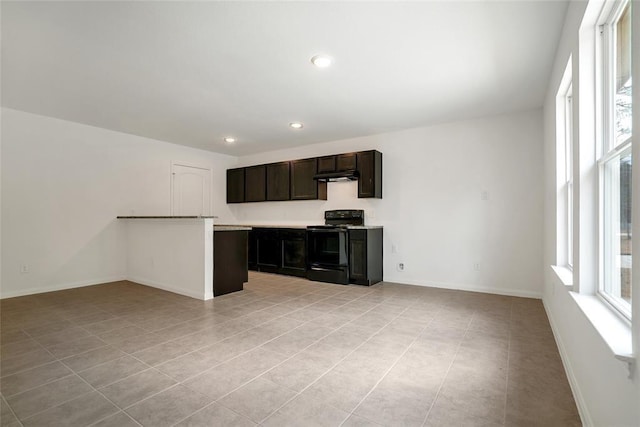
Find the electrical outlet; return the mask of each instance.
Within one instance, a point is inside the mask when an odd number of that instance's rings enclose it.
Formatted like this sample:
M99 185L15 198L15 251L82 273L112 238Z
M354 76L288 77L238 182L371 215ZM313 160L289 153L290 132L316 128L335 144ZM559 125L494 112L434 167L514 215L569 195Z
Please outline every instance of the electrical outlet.
M29 273L29 268L28 264L22 264L20 268L20 272L23 274Z
M481 190L481 200L486 201L490 200L489 199L489 192L487 190L483 190L482 192Z
M404 271L405 267L405 264L401 262L397 264L397 267L398 271Z
M397 245L393 244L391 250L392 248L392 253L396 254L397 252L398 254L398 249Z
M475 263L473 266L474 270L476 271L480 271L480 265L479 263Z

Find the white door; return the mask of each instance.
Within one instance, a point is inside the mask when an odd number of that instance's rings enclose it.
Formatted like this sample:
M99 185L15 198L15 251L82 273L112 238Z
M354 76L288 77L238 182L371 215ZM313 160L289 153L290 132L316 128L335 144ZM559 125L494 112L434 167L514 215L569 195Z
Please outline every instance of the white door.
M172 215L177 216L211 216L211 170L209 169L195 167L178 164L172 164Z

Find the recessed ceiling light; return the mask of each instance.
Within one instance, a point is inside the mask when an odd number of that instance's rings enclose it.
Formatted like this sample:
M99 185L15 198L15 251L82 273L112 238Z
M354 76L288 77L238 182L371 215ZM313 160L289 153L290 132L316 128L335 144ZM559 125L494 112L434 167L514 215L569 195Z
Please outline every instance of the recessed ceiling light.
M329 56L321 54L317 55L316 55L311 58L311 63L320 68L324 68L328 67L332 64L332 60Z
M224 140L225 143L231 144L236 142L236 139L232 137L225 137Z
M290 127L294 129L299 129L303 128L303 124L298 122L293 122L289 124Z

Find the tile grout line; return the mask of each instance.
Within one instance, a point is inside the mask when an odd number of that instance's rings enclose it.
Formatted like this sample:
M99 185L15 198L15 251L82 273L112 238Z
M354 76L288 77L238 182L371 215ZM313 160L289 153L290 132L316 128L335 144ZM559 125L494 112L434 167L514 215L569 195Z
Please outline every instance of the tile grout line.
M190 379L209 371L210 371L219 366L230 361L247 353L257 348L258 347L260 347L267 343L264 343L260 345L252 348L243 352L236 356L226 361L218 363L218 364L206 370L186 379L183 381L177 381L176 384L172 385L172 386L153 394L130 405L125 408L122 408L122 411L126 413L126 409L128 409L157 395L168 390L177 386L178 385L188 388L190 388L183 384L186 381L190 380ZM265 373L259 375L259 376L255 377L248 381L237 388L226 394L217 399L214 400L210 403L217 403L218 400L221 399L239 388L242 387L257 378L261 376L268 371L263 372ZM288 331L284 332L276 337L275 337L270 340L266 342L268 342L272 341L294 330L299 328L313 320L312 318L310 321L304 322L298 326ZM186 417L180 420L175 424L177 424L181 422L185 419L190 417L203 410L207 407L211 405L212 404L210 404L190 414ZM253 327L256 327L269 322L273 320L281 318L286 316L286 314L277 317L273 319L260 323ZM151 369L154 369L164 375L174 380L176 379L174 378L173 378L163 372L152 366ZM254 328L250 328L248 329L237 333L228 337L227 338L243 333ZM314 344L322 338L319 338L318 340L306 347L305 348L305 349ZM117 382L121 381L121 379L110 384L103 386L106 387L109 385L114 384ZM294 355L284 361L286 361L300 352L294 354ZM323 300L332 297L330 296L326 297L328 298L323 298ZM191 390L199 394L203 394L193 390ZM331 331L328 335L334 332L335 331ZM378 306L377 305L371 308L372 309ZM354 301L358 299L360 298L355 298ZM131 376L135 375L138 373L130 375ZM119 408L118 404L115 406ZM222 406L226 408L227 407L223 405L220 406ZM195 350L193 353L199 350ZM140 362L144 363L143 361ZM226 338L224 338L222 341ZM269 369L270 370L274 368ZM311 305L314 303L310 304ZM125 379L127 378L122 378ZM207 395L202 395L205 396Z
M505 382L505 395L504 402L503 421L503 425L506 426L507 412L508 405L509 385L509 371L511 359L512 329L511 325L513 316L514 302L512 299L511 303L509 319L509 330L507 352L507 356Z
M215 365L208 369L185 379L181 383L188 381L206 372L211 371L215 368L221 365L237 358L254 350L259 347L260 347L285 335L297 329L314 320L314 319L308 320L310 321L305 321L296 327L284 332L281 334L261 344L246 350L231 358L221 362ZM188 354L200 351L204 348L241 334L246 332L259 326L261 326L278 319L285 318L288 314L281 315L267 321L260 323L253 327L246 330L241 331L237 333L224 338L214 343L205 346ZM332 333L346 325L345 324L326 335L328 335ZM177 357L168 361L174 360L182 356ZM368 310L362 313L363 315L370 310ZM377 305L369 309L371 310L377 306ZM354 319L346 323L351 323ZM289 319L296 320L298 319L290 318ZM310 346L316 343L314 341ZM357 298L352 301L358 300ZM323 338L322 336L318 341ZM339 305L336 309L340 307ZM330 311L333 312L334 310Z
M431 319L420 331L412 341L402 353L392 364L385 372L382 376L370 390L366 394L349 414L348 417L339 425L341 426L352 416L354 415L356 411L362 404L370 395L382 381L386 378L389 373L409 350L418 339L422 332L427 329L430 324L432 323L433 319ZM402 314L410 308L408 306L398 317L402 315ZM366 417L362 417L366 419Z
M220 403L219 402L220 400L258 378L260 378L265 374L293 358L327 336L335 332L355 320L353 319L322 337L290 356L286 359L255 377L243 383L239 386L225 394L214 400L214 402L227 409L231 409ZM213 369L222 364L232 360L245 354L296 329L312 321L312 319L260 345L246 351L233 358L203 372L184 380L187 381ZM368 340L373 334L361 344L342 358L337 363L333 365L320 377L316 381L318 380L362 345L368 341ZM258 424L263 422L270 416L299 395L309 387L305 387L302 391L295 395L281 406L271 413ZM206 408L202 408L179 421L175 424L177 424L205 409ZM361 314L362 316L380 305L380 302ZM349 302L356 301L368 294L365 294ZM385 327L383 325L376 333L381 329ZM277 318L286 316L285 314ZM309 385L309 386L316 382L315 381ZM292 391L296 391L283 387ZM336 309L340 307L339 305ZM336 310L331 310L332 312Z
M102 393L90 384L83 378L80 375L63 364L67 369L70 369L72 373L63 377L54 380L38 386L31 389L30 390L40 387L71 376L75 376L90 387L94 391L98 393L115 407L119 409L119 407L107 397ZM90 393L91 392L78 395L43 410L35 413L24 419L27 420L37 415L65 404L73 400L77 399ZM55 357L51 352L50 354ZM29 391L28 389L24 392ZM57 359L56 361L60 363ZM113 413L109 415L114 415Z
M71 374L65 375L65 376L45 383L19 393L13 394L15 395L23 393L54 382L71 376L75 376L104 398L120 411L124 412L125 411L121 408L114 402L105 395L102 392L87 381L80 375L72 369L65 364L44 346L38 342L38 344L42 346L44 350L48 352L54 358L56 362L61 363L65 367L71 371ZM88 394L89 393L83 393L85 394L78 395L65 401L59 403L51 407L41 411L35 413L24 419L26 420L32 417L57 407ZM133 374L119 380L103 386L104 387L115 383L119 381L130 377L141 372L138 372ZM130 356L142 363L149 367L147 368L154 369L144 362L132 356ZM95 366L99 366L110 362L117 359L117 358L106 362ZM114 414L110 414L110 415L104 418L105 419ZM92 369L93 367L87 369ZM80 372L87 371L85 370ZM149 369L143 370L145 371ZM100 420L96 421L99 422Z
M20 426L23 426L22 420L19 418L13 409L9 404L6 399L5 396L1 395L0 394L0 398L4 401L5 404L9 409L11 413L18 422Z
M468 323L463 336L456 348L456 351L453 357L441 382L430 406L426 414L422 423L422 427L425 426L429 416L439 397L443 386L459 353L462 343L466 337L470 327L473 316ZM475 316L475 309L474 314Z
M375 305L367 310L358 314L356 319L352 319L337 328L328 327L333 330L323 337L318 338L317 340L300 350L299 350L277 365L267 370L261 374L253 378L251 381L264 376L267 373L294 357L306 350L328 335L349 325L355 323L357 318L364 315L372 310L385 305L385 301L392 301L397 296L400 300L400 294L385 294L386 298L379 299L374 297L382 296L382 294L378 294L372 291L362 294L356 296L350 293L346 292L333 293L329 296L324 292L309 292L309 289L305 289L303 294L295 294L296 296L282 303L267 305L269 306L254 311L250 311L246 314L242 316L231 318L223 322L212 325L210 328L214 330L221 325L226 324L228 325L231 321L237 321L252 314L260 312L264 310L281 305L284 307L288 301L294 307L297 301L298 304L305 304L288 313L270 319L270 321L280 318L285 318L294 313L308 309L310 310L317 309L323 313L312 319L306 320L302 318L297 320L302 320L302 323L298 326L284 333L285 334L297 329L307 324L312 324L316 318L328 314L339 314L340 308L354 301L366 301ZM235 298L233 302L228 305L223 305L223 307L227 307L231 309L243 307L248 308L258 302L267 300L269 298L267 293L262 293L251 290L253 293L248 296L252 299L251 300L241 299L242 295ZM365 341L347 354L329 369L323 375L300 392L299 391L298 396L306 390L333 369L335 368L335 366L343 361L365 344L371 341L375 334L377 334L389 325L393 320L391 320L374 333L365 337ZM123 352L120 357L129 356L149 367L142 371L137 372L114 382L101 387L101 389L117 382L126 380L126 379L151 369L155 370L162 375L169 377L168 375L158 369L157 367L144 362L132 353ZM444 382L451 371L453 365L450 364L446 371L444 379L441 383L435 398L430 407L424 422L426 423L429 414L432 410L437 398L441 393ZM373 387L350 413L349 416L353 415L357 409L361 406L363 401L371 394L384 378L388 376L390 370L387 370L381 379L379 379ZM227 337L223 338L216 342L224 341L225 339L245 333L269 321L265 321L251 326L250 328L243 330ZM292 282L285 285L275 288L288 294L293 294L294 283ZM331 299L335 299L335 301L340 301L340 295L347 301L334 307L329 306L325 303L323 306L322 302ZM43 347L48 354L52 354L45 346L26 333L23 328L18 329L23 332L30 339L37 343L39 347ZM175 325L167 327L168 328L185 324L199 319L203 319L207 316L200 316L193 319L186 320L179 322ZM39 387L64 378L68 378L72 375L75 375L85 382L83 378L77 373L71 370L72 372L64 377L48 382L37 387ZM61 357L52 356L55 359L42 365L35 365L38 366L42 366L58 361L64 366L68 367ZM162 343L156 344L137 351L142 351L152 349L180 338L174 338L173 340L169 340ZM70 318L63 317L59 320L68 322L72 325L82 329L84 327L74 323L76 322ZM512 347L511 339L512 333L510 329L509 334L508 354L507 361L507 368L509 365L509 354ZM465 343L459 344L454 354L453 361L454 364L456 359L459 355L462 347L460 346ZM199 308L194 306L194 304L186 304L186 302L182 306L189 310L193 309L195 313ZM105 345L94 349L85 350L84 352L78 353L78 355L90 352L101 348L108 345L113 347L113 345L105 342ZM399 357L400 358L413 346L416 340L414 339ZM471 326L469 322L462 339L469 336ZM392 319L394 320L401 316L410 307L415 305L405 306L403 311ZM203 349L205 347L201 347L186 354L192 354ZM513 302L510 308L510 315L513 316L514 310ZM173 380L178 382L170 387L169 389L183 383L172 378ZM209 327L194 331L193 334L209 329ZM34 369L34 367L15 372L14 374L23 372L30 369ZM165 363L171 360L184 356L185 355L181 355L163 362L161 363ZM251 349L248 350L229 360L232 360L240 355L248 353ZM130 417L121 407L119 412L123 412L125 416ZM505 397L505 406L504 417L506 417L506 410L507 400ZM318 300L314 300L313 296L322 296L322 298ZM391 369L397 364L399 359L396 359L393 363ZM157 333L158 331L152 331L145 329L147 333ZM98 391L99 394L102 394L94 387L89 384L92 390ZM45 308L52 307L56 307L56 305L45 305ZM510 380L507 375L506 381L507 387ZM213 310L213 307L205 307L206 310ZM258 346L253 347L252 349L262 346L267 343L263 343ZM221 398L233 392L238 389L235 389L223 396ZM268 341L269 342L283 335L282 334ZM263 422L273 414L273 413L261 421ZM53 316L60 311L54 311L52 314ZM72 357L76 355L65 356L65 358ZM209 404L205 406L209 408L213 402ZM282 406L275 410L276 412L282 408ZM119 318L123 316L117 315L116 314L116 318ZM86 338L95 334L90 333ZM349 296L354 297L353 299L348 299ZM164 300L160 303L167 304ZM329 322L333 320L330 319L325 319ZM478 317L478 311L474 314ZM68 343L75 342L75 340L72 340ZM317 304L319 305L315 308L313 306ZM157 392L161 393L167 389ZM9 404L9 409L13 410ZM198 412L197 411L190 415L190 416ZM258 307L262 304L256 304ZM208 345L213 345L216 343L212 343ZM114 413L108 416L116 415ZM400 304L399 306L406 305L404 304ZM325 309L331 310L326 312ZM134 405L140 402L141 401L134 403ZM290 318L295 319L295 316ZM37 347L34 347L34 352ZM344 419L343 423L347 421ZM126 408L132 407L131 405ZM114 305L110 306L114 308ZM106 312L110 313L112 312L106 311ZM98 321L93 323L99 323ZM220 362L225 364L226 362ZM234 413L236 412L230 409ZM241 416L243 414L237 414ZM99 420L95 422L101 422ZM81 339L86 337L81 337ZM99 364L95 366L102 365ZM214 366L221 365L219 364Z
M12 397L35 389L42 386L47 385L60 379L65 378L69 376L75 372L63 363L45 347L39 342L34 339L34 341L45 351L51 356L53 357L53 359L45 363L37 365L17 372L3 377L1 378L6 378L18 374L23 373L27 371L51 364L56 363L60 363L67 369L72 372L62 377L51 380L38 385L10 395L6 395L6 397ZM31 338L33 339L26 331L22 331Z
M205 348L221 342L233 337L249 331L258 327L264 325L277 319L285 318L289 313L285 313L287 314L280 315L268 320L266 320L253 326L249 328L207 344L194 350L189 352L166 360L155 366L159 366L163 364L180 358L193 353L200 351ZM264 308L251 313L214 326L220 326L225 323L236 320L240 320L241 318L249 315L255 313L266 310L273 307L280 305L281 304L275 304L272 306ZM171 340L139 351L144 351L163 344L180 339L181 338L177 338L173 340ZM204 331L208 329L204 329L200 331L197 331L192 334L186 336L195 335L196 333ZM307 323L312 320L305 321L295 329ZM294 311L292 312L298 311L304 309L304 307ZM198 375L195 375L184 380L185 381L193 377ZM227 363L224 361L214 366L217 366L222 363ZM238 354L241 355L247 352L245 352ZM297 319L291 318L294 320L299 320ZM259 346L251 348L254 349ZM227 360L232 360L233 358ZM284 332L286 333L290 331Z
M273 411L264 419L259 423L261 424L274 414L278 412L282 408L302 394L308 389L320 380L335 368L339 364L347 358L357 350L369 341L374 335L378 333L392 322L398 318L409 307L406 307L402 312L388 322L374 333L370 335L365 340L365 341L356 347L339 360L324 372L321 376L317 378L305 387L290 399ZM363 313L363 315L367 313L377 307L381 306L383 302L378 302L375 306L368 310ZM348 415L343 422L348 419L350 415ZM333 407L334 406L324 402L326 404ZM260 375L261 376L268 371L267 371ZM343 327L336 329L338 330Z

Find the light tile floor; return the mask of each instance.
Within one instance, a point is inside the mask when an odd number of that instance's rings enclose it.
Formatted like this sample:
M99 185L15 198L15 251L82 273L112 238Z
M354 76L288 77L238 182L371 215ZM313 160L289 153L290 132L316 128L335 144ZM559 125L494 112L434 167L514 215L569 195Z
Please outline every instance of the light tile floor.
M10 299L1 300L1 426L252 426L258 424L269 426L580 426L580 420L541 301L537 300L385 283L371 287L332 285L283 276L252 273L244 291L204 302L128 282L121 282Z

